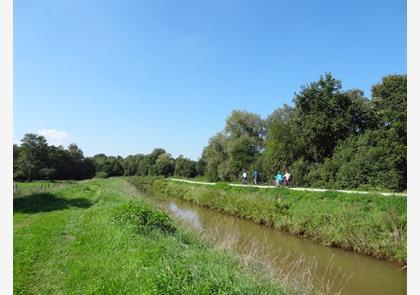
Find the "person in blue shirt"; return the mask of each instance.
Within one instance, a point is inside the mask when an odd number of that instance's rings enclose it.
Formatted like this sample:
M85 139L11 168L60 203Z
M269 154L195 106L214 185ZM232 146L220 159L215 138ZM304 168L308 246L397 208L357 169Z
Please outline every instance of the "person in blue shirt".
M257 185L258 183L258 175L259 177L258 172L257 170L254 170L253 175L253 179L254 185Z
M275 177L274 176L276 183L277 186L283 183L284 178L282 174L278 171Z

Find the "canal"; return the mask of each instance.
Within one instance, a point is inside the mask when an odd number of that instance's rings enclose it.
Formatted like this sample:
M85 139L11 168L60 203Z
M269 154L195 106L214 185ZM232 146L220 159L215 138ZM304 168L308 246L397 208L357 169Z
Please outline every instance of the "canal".
M268 271L281 277L289 274L298 281L312 281L318 289L321 285L326 294L359 295L370 295L374 294L389 295L395 295L406 294L406 269L401 269L400 265L390 262L336 248L326 247L312 241L266 226L196 205L176 198L166 199L159 199L148 196L161 207L165 208L171 215L185 222L211 239L217 245L222 245L236 251L243 257L249 257L249 261L257 261Z

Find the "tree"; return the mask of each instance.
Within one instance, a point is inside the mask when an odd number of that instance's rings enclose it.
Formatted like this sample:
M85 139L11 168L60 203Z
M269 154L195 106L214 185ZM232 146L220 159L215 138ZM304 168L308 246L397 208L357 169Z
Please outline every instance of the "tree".
M404 156L398 149L402 147L384 132L377 130L368 130L363 135L350 137L340 144L337 148L332 159L335 170L330 181L334 183L340 188L357 188L365 185L381 189L388 189L400 191L404 190L406 187L405 173L400 166L400 158Z
M104 154L97 154L93 156L93 159L95 163L96 169L96 175L97 177L101 177L105 178L110 176L109 175L110 168L107 160L107 156Z
M334 149L339 142L351 135L360 133L364 127L366 119L364 118L366 108L360 106L367 102L363 97L361 91L341 92L341 81L336 79L328 72L317 81L303 87L301 91L295 95L294 101L296 105L296 116L294 116L294 121L295 129L299 131L298 136L296 141L298 152L304 159L313 162L322 162L325 158L329 158L332 156Z
M42 177L39 172L44 168L47 168L48 156L48 147L45 137L34 134L26 133L21 141L21 145L19 149L19 155L17 159L16 166L20 168L16 171L16 176L23 178L21 179L31 180L43 178Z
M388 75L383 78L381 82L372 86L372 102L374 106L374 111L378 128L395 129L401 143L406 143L407 123L407 75Z
M54 146L48 146L48 159L49 167L55 168L54 179L73 179L74 171L73 172L74 166L70 153L61 146L58 147Z
M131 176L137 174L140 160L144 158L144 155L138 154L136 155L130 155L126 157L123 161L123 165L124 173L125 176Z
M222 178L220 173L219 175L219 169L220 165L228 159L228 156L225 149L225 145L227 140L226 136L221 133L219 133L209 139L209 144L204 148L202 157L206 163L206 175L211 181L215 181Z
M94 160L90 158L85 158L82 163L82 173L80 177L80 179L86 179L94 177L96 172L96 169Z
M109 170L108 174L110 177L115 176L121 176L124 174L124 170L122 164L122 158L118 156L118 157L111 156L107 158Z
M202 157L200 157L196 163L197 176L198 175L202 176L205 175L206 167L207 164L204 158Z
M372 103L378 130L379 132L384 133L382 136L387 138L390 142L388 146L389 154L393 161L393 168L400 173L398 188L401 190L407 187L407 182L407 75L388 75L382 79L381 83L372 86Z
M207 164L206 169L207 176L213 181L220 179L225 180L236 180L244 169L249 170L262 151L265 132L265 126L264 122L259 115L244 111L234 110L226 120L226 125L223 132L217 134L209 140L209 145L203 150L203 158Z
M18 180L25 179L25 175L24 172L19 165L18 160L20 156L20 149L19 145L15 144L13 146L13 178Z
M234 110L226 120L226 125L224 131L227 137L235 139L235 138L248 137L249 141L250 139L256 150L260 151L262 147L263 140L265 133L265 126L264 122L259 115L252 113L244 111Z
M98 154L93 157L93 159L96 164L96 176L99 177L105 177L122 176L124 173L124 171L122 163L122 159L121 157L117 157L111 156L108 157L104 154Z
M137 162L137 170L136 174L141 176L152 175L159 175L157 169L156 162L160 155L167 153L164 149L160 148L156 148L150 154L146 155L139 155Z
M82 150L78 148L76 144L71 144L67 150L60 146L48 145L46 139L42 136L27 133L23 138L21 147L14 145L14 179L27 180L44 179L44 180L67 179L83 179L92 177L95 173L95 166L92 160L84 158Z
M175 164L174 175L190 178L196 176L197 174L196 166L196 162L184 157L185 156L180 155L177 159L176 157Z
M68 164L69 167L71 167L71 171L70 178L73 179L82 179L83 169L83 163L84 157L83 152L81 149L80 150L76 144L70 144L68 148L68 153L70 160Z
M152 175L152 167L154 164L153 160L152 162L152 157L149 155L147 155L139 159L138 164L137 171L137 175L144 176L148 175Z
M168 153L164 153L159 155L154 166L155 166L156 175L162 175L166 177L171 176L173 175L175 167L175 160L170 156L172 155Z
M257 158L259 154L259 147L252 138L251 138L246 134L236 138L230 138L227 143L226 150L228 157L227 161L221 167L220 171L223 179L230 180L235 180L239 178L241 172L245 171L249 171L251 167Z
M263 153L263 166L267 176L272 176L279 170L284 170L289 168L292 163L296 160L296 135L298 131L294 127L292 123L293 114L295 110L287 105L283 105L283 107L278 109L267 118L267 127L268 125L267 136L265 142L265 149Z

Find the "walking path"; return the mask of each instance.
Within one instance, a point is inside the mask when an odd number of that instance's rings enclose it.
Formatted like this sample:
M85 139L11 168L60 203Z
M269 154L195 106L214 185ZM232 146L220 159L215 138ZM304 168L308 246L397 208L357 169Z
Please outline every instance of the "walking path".
M287 189L301 191L310 191L319 192L332 191L344 193L368 194L379 194L383 196L389 196L393 195L400 196L406 196L408 195L404 193L400 193L378 192L357 191L349 190L336 190L328 189L310 188L288 187L286 187ZM194 181L182 179L176 179L172 178L169 180L173 181L184 182L194 184L212 185L216 185L216 183L214 182L206 182ZM229 186L249 187L266 188L276 188L276 186L264 185L240 184L230 183Z

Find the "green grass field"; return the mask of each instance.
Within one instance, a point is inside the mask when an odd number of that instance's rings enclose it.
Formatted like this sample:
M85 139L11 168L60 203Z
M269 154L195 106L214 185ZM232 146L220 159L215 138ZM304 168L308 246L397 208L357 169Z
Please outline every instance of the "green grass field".
M223 211L229 214L252 220L257 223L261 223L311 239L324 245L338 247L369 255L394 261L405 264L407 257L407 201L405 196L382 196L374 193L365 195L340 193L331 191L323 192L293 191L285 188L263 189L247 187L233 187L223 183L219 183L213 186L175 182L170 180L133 177L129 181L140 188L145 184L152 184L154 191L162 196L177 197L207 207Z
M25 195L14 199L14 294L298 294L299 292L276 280L272 280L264 275L254 266L245 267L233 253L214 249L195 234L183 228L164 213L132 194L126 189L127 183L121 178L94 180L74 183L39 193Z

